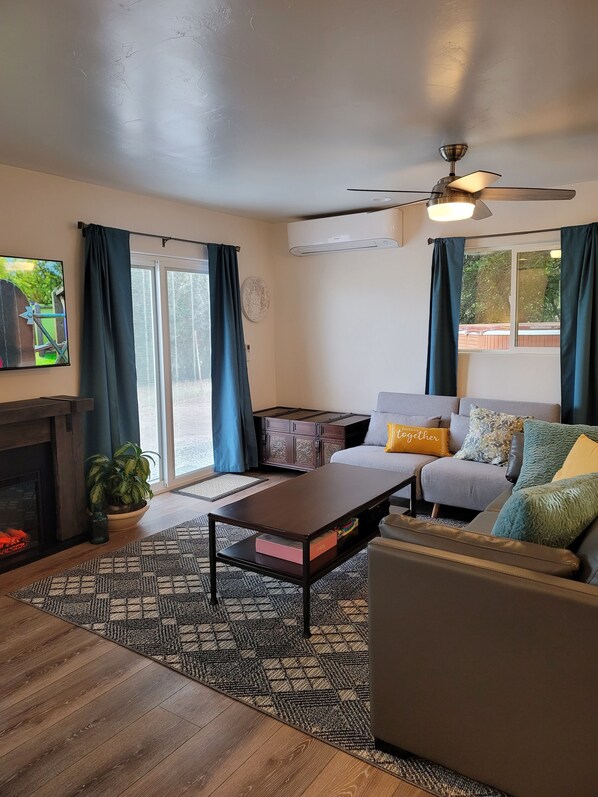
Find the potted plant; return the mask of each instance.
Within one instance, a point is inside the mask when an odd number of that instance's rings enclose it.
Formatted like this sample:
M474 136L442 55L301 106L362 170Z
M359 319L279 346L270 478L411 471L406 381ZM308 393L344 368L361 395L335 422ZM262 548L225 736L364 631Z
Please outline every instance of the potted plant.
M135 443L127 441L116 450L111 458L103 454L96 454L88 458L89 467L86 480L91 511L96 512L101 511L107 515L109 531L123 531L134 527L149 506L147 500L154 496L148 480L150 475L150 462L156 463L152 455L159 456L153 452L145 452Z

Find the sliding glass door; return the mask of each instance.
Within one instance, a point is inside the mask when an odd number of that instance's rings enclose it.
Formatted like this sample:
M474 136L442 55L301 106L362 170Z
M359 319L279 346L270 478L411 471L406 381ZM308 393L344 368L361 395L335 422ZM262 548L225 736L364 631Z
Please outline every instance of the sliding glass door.
M206 261L171 258L152 259L145 256L134 256L132 266L134 316L142 447L160 452L160 464L151 475L156 481L170 487L189 481L213 464L211 413L211 362L208 272Z

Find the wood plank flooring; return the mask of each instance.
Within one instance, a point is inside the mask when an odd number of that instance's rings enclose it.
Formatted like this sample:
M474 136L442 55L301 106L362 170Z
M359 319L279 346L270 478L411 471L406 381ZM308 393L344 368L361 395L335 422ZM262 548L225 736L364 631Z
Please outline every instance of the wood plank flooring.
M112 797L242 797L429 797L428 793L135 653L5 596L8 592L170 526L185 521L235 499L234 495L213 503L172 493L156 496L138 529L116 535L103 547L85 543L0 576L0 794L4 797L66 797L73 795ZM266 489L289 475L267 472L268 482L252 487L252 492Z

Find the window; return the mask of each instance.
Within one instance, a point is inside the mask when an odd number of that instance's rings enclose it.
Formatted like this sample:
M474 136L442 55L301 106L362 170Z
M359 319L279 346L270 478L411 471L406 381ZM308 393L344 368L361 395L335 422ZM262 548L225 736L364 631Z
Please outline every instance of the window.
M465 252L458 345L460 351L481 350L520 350L558 349L560 345L560 251L556 245L528 246Z

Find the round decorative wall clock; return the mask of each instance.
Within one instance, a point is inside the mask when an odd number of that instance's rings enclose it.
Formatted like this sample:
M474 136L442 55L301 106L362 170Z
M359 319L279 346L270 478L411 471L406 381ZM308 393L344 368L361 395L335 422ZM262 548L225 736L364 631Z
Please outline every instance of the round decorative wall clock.
M259 322L264 318L268 311L270 304L270 297L267 285L262 278L255 276L249 276L243 282L241 288L241 300L243 313L247 319L253 322Z

